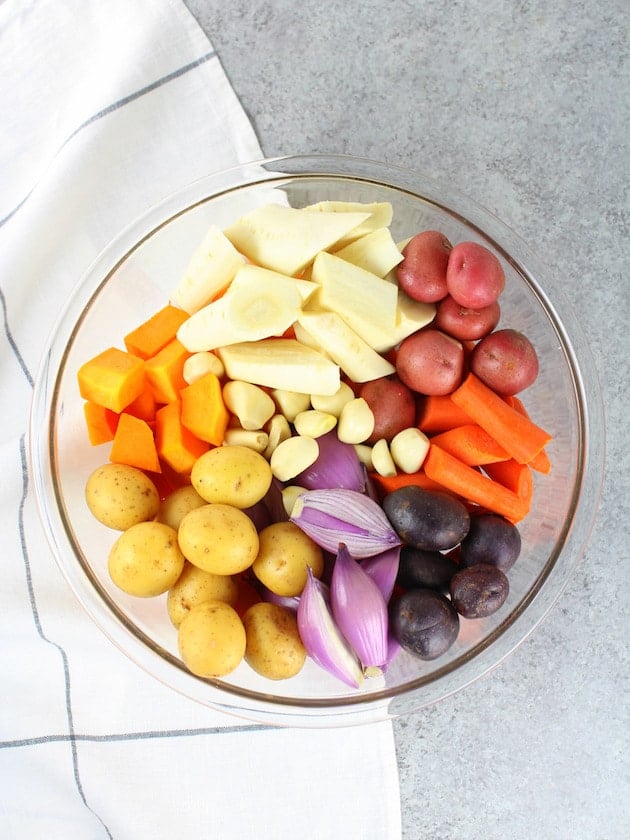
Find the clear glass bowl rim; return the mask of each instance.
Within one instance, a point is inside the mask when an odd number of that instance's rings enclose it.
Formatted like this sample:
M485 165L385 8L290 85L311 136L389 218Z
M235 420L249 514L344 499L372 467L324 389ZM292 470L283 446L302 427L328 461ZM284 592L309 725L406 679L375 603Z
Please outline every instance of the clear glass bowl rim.
M601 494L605 445L603 405L595 366L583 332L567 298L523 240L496 216L452 186L445 185L420 172L350 155L283 155L242 164L194 181L142 214L103 250L77 284L76 291L52 329L48 347L35 380L29 427L29 458L41 520L56 561L79 602L109 639L139 666L170 687L205 704L240 717L274 725L326 726L355 725L412 713L454 693L497 667L532 633L560 597L589 541ZM385 185L428 200L491 238L507 258L525 270L561 338L572 372L581 424L581 455L579 488L561 547L549 570L527 603L495 639L491 636L455 667L436 671L428 686L423 679L396 693L386 692L332 705L326 701L294 705L267 697L235 697L219 683L198 680L176 670L157 656L147 659L147 644L129 633L129 629L112 615L103 615L103 604L76 565L63 562L69 548L57 505L51 506L50 499L58 499L51 457L55 441L40 430L46 428L52 437L51 419L59 367L63 361L64 348L55 340L64 330L71 344L74 325L113 270L136 246L177 215L226 191L252 184L307 177L351 179ZM86 285L90 278L104 278L101 283ZM543 285L533 278L544 278Z

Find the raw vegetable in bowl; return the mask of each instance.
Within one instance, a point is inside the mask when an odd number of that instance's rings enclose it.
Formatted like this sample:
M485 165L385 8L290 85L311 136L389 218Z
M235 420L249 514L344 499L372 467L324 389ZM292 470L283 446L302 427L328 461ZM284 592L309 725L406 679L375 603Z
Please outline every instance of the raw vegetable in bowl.
M200 677L226 677L244 660L257 672L272 680L292 678L309 657L353 688L386 669L401 648L427 661L443 655L459 635L459 617L484 617L501 608L509 590L509 571L521 552L518 525L528 514L534 490L532 470L546 475L552 468L545 449L552 436L530 418L518 394L534 381L539 370L535 349L522 333L497 327L505 279L498 259L482 245L464 242L453 245L438 231L422 231L398 245L391 236L392 205L326 201L300 209L270 204L245 215L223 230L212 226L161 310L81 366L77 376L90 443L109 446L108 459L86 482L87 506L102 524L120 533L109 554L109 571L118 589L142 598L168 593L165 617L176 627L181 658Z

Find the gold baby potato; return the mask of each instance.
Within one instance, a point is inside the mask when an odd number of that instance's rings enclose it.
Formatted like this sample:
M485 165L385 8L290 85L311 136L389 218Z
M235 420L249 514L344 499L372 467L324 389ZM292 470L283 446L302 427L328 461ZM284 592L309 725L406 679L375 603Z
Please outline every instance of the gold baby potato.
M261 602L249 607L243 618L246 636L245 661L259 674L273 680L287 679L297 674L303 667L306 657L306 651L299 634L296 615L288 609L272 603Z
M217 575L233 575L243 571L251 566L257 555L259 546L258 534L252 520L241 510L230 505L217 503L204 505L189 511L182 520L178 532L179 547L188 561L199 568Z
M242 509L253 506L265 496L271 484L272 478L271 469L268 462L262 455L250 448L238 445L231 445L212 448L199 457L193 466L191 473L191 483L196 490L207 502L226 504Z
M252 570L257 579L270 590L278 595L291 597L300 595L306 583L308 566L312 569L314 576L319 578L323 572L324 562L322 549L294 523L286 521L271 524L260 531L259 538L259 550L252 566Z
M178 627L194 606L205 601L216 600L235 605L239 594L239 588L235 579L229 575L217 575L199 568L186 561L183 571L167 595L167 609L169 617L174 626Z
M157 516L158 521L162 522L177 530L182 520L186 513L195 508L204 505L206 502L191 485L186 485L177 488L167 495L161 504Z
M177 534L173 529L162 523L153 521L136 523L122 533L111 548L108 560L108 569L112 580L120 589L129 594L140 597L152 597L167 592L175 583L183 570L185 559L178 545Z
M111 529L123 531L137 523L153 519L157 514L160 504L159 494L153 482L139 469L123 464L107 463L94 470L87 480L85 491L86 502L91 512L98 521Z
M192 608L180 625L178 631L178 649L185 664L192 673L205 678L220 677L230 673L240 664L244 657L246 646L246 636L243 622L232 606L222 601L206 601Z

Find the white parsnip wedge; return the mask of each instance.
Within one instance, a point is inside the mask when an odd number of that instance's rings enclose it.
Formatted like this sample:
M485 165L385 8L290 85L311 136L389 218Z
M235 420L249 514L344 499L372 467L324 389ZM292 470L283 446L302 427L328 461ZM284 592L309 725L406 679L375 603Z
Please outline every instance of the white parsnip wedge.
M393 208L390 202L380 202L368 203L337 201L328 200L309 205L305 209L312 212L328 213L332 212L341 213L349 213L366 212L370 215L357 227L345 234L342 240L338 243L338 247L346 244L376 229L390 226L393 216Z
M260 207L245 215L223 232L235 248L256 265L290 275L299 274L314 258L317 253L331 248L347 234L363 223L369 216L369 212L350 212L346 213L324 212L316 214L306 213L302 210L281 205L271 204Z
M186 270L171 293L172 303L190 314L199 310L221 291L230 284L236 273L245 264L245 258L237 250L218 227L212 225L192 256Z
M240 379L262 386L305 394L332 395L340 388L340 370L338 365L315 350L302 344L296 340L279 338L240 343L220 348L218 352L228 376L232 379Z
M380 228L367 234L340 249L334 251L335 256L339 257L379 277L383 278L390 272L403 260L403 256L393 239L389 228Z
M297 319L304 298L296 281L292 278L254 266L244 266L237 273L224 296L202 308L183 323L177 333L178 339L190 353L211 350L227 345L281 335Z
M368 344L373 348L391 335L395 327L397 318L397 287L381 278L334 255L322 251L315 259L312 270L312 280L322 286L317 296L318 304L324 309L335 312Z
M394 331L394 341L393 346L431 322L435 316L436 308L434 304L417 301L408 296L406 293L399 289L398 294L396 325Z
M395 372L394 366L375 351L353 331L337 313L321 311L323 312L303 312L298 319L298 325L312 337L313 341L322 347L330 357L352 381L360 383L387 376Z

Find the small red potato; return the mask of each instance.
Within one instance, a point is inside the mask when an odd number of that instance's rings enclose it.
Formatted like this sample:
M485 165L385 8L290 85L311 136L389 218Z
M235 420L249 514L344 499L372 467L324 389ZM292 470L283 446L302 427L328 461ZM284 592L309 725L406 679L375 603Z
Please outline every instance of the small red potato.
M404 260L397 266L397 278L400 288L415 300L430 303L439 301L446 296L447 292L446 270L452 246L446 237L438 231L428 230L417 234L410 240L403 250Z
M451 336L461 341L476 341L488 335L496 326L500 317L500 306L497 300L482 309L472 309L461 305L451 296L449 295L438 304L433 322L434 326Z
M525 335L513 329L502 329L494 332L482 339L475 347L470 357L470 369L474 374L496 393L503 395L514 395L528 387L534 382L538 374L539 366L537 355L533 345Z
M367 444L373 444L382 439L389 441L399 432L415 425L416 406L414 396L410 389L398 379L384 377L365 383L361 388L359 396L365 399L374 416L374 431L367 440Z
M464 348L460 342L437 329L426 329L417 332L402 342L397 355L396 368L399 378L412 390L425 395L446 395L455 390L461 382L464 363Z
M446 274L448 293L462 306L473 309L481 309L490 305L498 299L505 286L505 277L503 269L497 257L485 247L475 242L460 242L452 249L449 256Z

